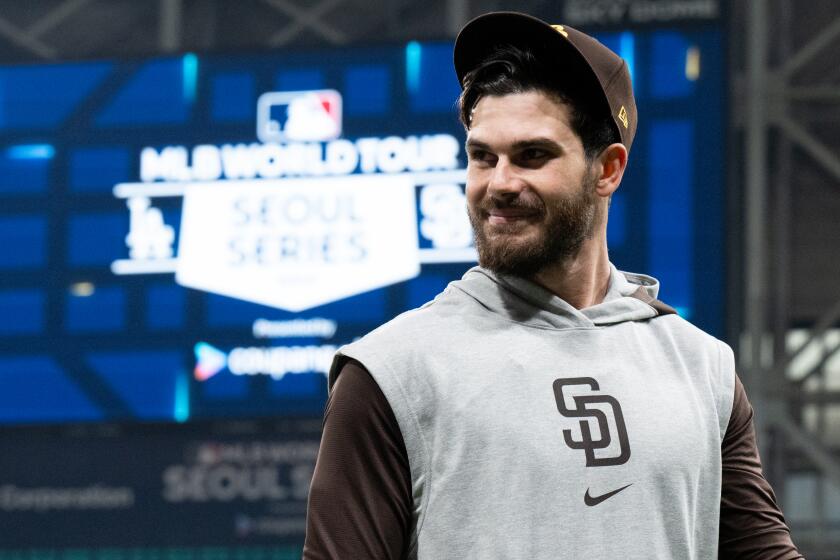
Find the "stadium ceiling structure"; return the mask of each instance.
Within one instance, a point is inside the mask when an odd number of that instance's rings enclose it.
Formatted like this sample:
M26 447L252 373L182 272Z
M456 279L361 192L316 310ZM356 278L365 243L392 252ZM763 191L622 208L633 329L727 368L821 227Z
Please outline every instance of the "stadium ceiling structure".
M732 333L740 337L741 372L750 388L757 415L766 470L780 495L793 497L812 506L811 522L797 531L798 541L812 551L809 557L832 557L840 547L840 524L835 513L840 487L840 322L840 261L837 257L840 233L840 80L834 54L840 44L840 10L835 2L819 1L805 5L788 0L753 0L734 3L729 23L732 29L744 29L746 33L731 33L731 186L739 198L743 228L733 234L742 236L732 267L740 273L732 279L742 287L731 306L742 310L741 320Z
M143 55L194 50L203 52L274 48L333 46L412 39L447 38L473 13L499 8L500 2L469 3L465 0L422 2L411 0L316 0L304 2L297 0L163 0L138 2L130 0L35 0L27 3L4 0L0 4L0 62L60 60ZM517 9L532 10L549 2L527 1L517 3Z
M757 410L766 470L782 498L790 481L810 477L815 516L796 533L814 558L827 557L840 548L840 520L830 517L840 506L829 501L831 486L840 497L840 248L840 71L835 54L840 46L840 7L835 0L719 0L726 27L738 31L727 35L730 64L729 136L730 240L730 340L737 343L742 373ZM0 0L0 64L143 56L191 51L206 52L315 48L414 40L451 39L468 18L489 10L514 9L554 19L560 11L559 2L547 0L245 0Z

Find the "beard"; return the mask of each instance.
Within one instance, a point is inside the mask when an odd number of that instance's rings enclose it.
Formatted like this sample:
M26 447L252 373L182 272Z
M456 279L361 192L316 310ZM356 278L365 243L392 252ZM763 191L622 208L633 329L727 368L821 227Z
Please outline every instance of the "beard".
M494 272L525 277L530 277L549 266L561 263L577 255L585 240L594 236L597 196L594 190L598 179L588 171L583 178L579 189L572 194L552 199L548 203L531 191L524 191L513 199L488 198L480 203L476 209L468 207L468 213L481 266ZM538 229L535 235L520 236L522 224L504 224L491 226L486 218L490 209L515 208L534 213L528 226L536 222Z

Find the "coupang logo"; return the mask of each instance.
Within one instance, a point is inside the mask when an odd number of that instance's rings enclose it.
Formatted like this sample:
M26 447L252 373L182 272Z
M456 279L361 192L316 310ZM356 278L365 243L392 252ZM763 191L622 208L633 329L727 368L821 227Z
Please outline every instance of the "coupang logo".
M463 193L464 169L458 169L459 141L450 134L368 137L353 140L342 138L342 105L340 92L333 90L264 93L257 102L257 142L215 145L145 147L140 154L140 182L115 185L114 194L127 202L131 226L125 238L128 256L111 264L115 274L175 273L176 281L183 286L296 312L416 277L423 262L469 262L475 260ZM163 197L182 197L180 228L177 232L155 203ZM232 354L225 365L204 347L206 369L196 370L196 377L210 378L212 370L231 366ZM432 247L420 249L421 234Z
M197 381L205 381L215 376L227 367L227 354L207 343L200 342L195 345L194 350L196 361L196 365L194 371L194 376Z
M266 346L237 347L227 352L219 349L206 342L198 342L194 348L196 363L193 374L196 381L205 382L227 369L232 375L239 376L265 375L278 380L289 374L316 372L327 374L338 346L330 344L314 345Z

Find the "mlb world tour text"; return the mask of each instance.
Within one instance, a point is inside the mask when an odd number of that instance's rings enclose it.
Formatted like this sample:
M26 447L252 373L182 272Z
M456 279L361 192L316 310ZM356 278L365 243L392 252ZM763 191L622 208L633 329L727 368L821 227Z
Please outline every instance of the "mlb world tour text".
M372 138L361 138L354 141L339 139L324 143L318 142L227 144L219 146L208 144L197 145L190 150L184 146L168 146L159 150L152 147L144 148L141 153L141 178L142 182L165 181L213 181L221 179L241 179L347 175L355 173L394 173L457 169L460 144L454 136L446 134L419 136Z

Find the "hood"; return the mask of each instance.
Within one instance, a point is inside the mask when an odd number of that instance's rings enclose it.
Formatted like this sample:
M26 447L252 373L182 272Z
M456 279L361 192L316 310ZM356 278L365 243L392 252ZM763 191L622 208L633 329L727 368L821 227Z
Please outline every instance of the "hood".
M647 320L660 314L651 304L658 296L659 284L657 280L645 275L622 272L610 263L610 279L608 291L603 302L590 307L578 310L556 295L531 281L520 277L498 274L480 267L475 267L467 271L461 280L451 283L450 287L460 290L476 300L491 311L505 316L512 321L540 328L582 328L608 325L629 321Z

